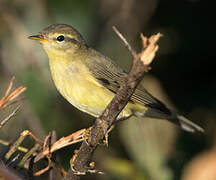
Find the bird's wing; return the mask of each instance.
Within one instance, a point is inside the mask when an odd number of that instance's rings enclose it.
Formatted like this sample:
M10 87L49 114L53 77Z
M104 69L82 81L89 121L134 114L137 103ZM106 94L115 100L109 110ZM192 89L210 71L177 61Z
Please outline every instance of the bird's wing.
M170 111L163 103L154 97L143 87L141 83L137 88L131 98L131 102L138 103L144 106L148 107L148 109L145 113L145 116L149 117L166 119L176 124L181 126L184 130L191 131L189 132L199 131L203 132L204 130L200 127L187 119L185 117L178 115L174 112ZM101 54L97 54L99 58L94 58L88 59L88 63L86 63L87 66L92 74L98 81L100 83L105 87L111 91L111 92L116 93L124 81L124 77L125 79L127 75L127 73L125 72L112 61L107 58L103 57Z
M103 58L96 59L92 59L86 63L89 69L92 74L98 81L98 82L111 91L111 92L116 93L124 81L124 78L126 78L127 74L111 60L107 61L107 57L106 59L102 57ZM164 104L154 97L141 85L139 85L134 93L131 98L131 101L135 102L159 111L166 114L170 114L170 112L166 107Z
M113 63L115 62L108 61L105 63L104 63L101 61L96 60L92 60L91 63L91 64L86 65L88 66L90 71L94 77L98 80L98 82L108 89L114 93L118 92L117 91L120 87L124 80L124 78L128 75L124 72Z

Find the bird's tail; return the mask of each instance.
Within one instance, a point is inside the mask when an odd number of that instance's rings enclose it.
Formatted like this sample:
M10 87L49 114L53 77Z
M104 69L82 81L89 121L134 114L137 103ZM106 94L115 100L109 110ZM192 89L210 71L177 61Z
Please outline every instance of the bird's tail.
M191 121L183 116L179 115L176 112L169 110L166 111L168 112L160 111L156 109L149 108L145 113L144 116L142 114L140 115L136 114L138 117L148 117L160 119L166 119L171 122L174 123L179 126L184 130L190 132L204 132L204 129Z
M175 123L180 126L183 130L190 132L204 132L204 129L196 124L189 120L183 116L179 115L176 115L176 117L171 119L167 119L170 121Z

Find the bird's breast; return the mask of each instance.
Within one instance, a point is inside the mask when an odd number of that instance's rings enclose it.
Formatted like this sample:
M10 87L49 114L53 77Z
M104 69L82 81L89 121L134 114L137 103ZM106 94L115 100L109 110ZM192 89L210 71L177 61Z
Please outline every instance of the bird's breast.
M61 61L61 58L55 59L50 58L50 68L53 79L56 86L58 90L62 95L65 98L73 105L79 109L92 115L96 117L100 115L107 105L111 100L113 98L114 94L108 90L98 82L96 80L91 74L86 66L82 62L78 61L65 62L63 58Z

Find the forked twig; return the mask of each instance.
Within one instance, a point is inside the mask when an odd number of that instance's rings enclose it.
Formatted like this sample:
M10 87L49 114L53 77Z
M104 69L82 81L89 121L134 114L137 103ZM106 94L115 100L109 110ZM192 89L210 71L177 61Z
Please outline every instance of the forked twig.
M3 96L0 100L0 109L2 109L6 107L7 105L8 107L9 102L11 102L13 100L26 90L26 87L22 86L19 87L12 92L10 94L10 92L12 88L15 77L12 77L12 78L6 91L4 97Z
M21 86L16 89L12 92L11 91L15 77L13 76L9 84L4 96L0 99L0 110L3 109L12 103L14 102L12 101L27 89L23 86ZM20 106L19 106L15 108L5 119L0 122L0 129L13 117L14 117L20 108Z

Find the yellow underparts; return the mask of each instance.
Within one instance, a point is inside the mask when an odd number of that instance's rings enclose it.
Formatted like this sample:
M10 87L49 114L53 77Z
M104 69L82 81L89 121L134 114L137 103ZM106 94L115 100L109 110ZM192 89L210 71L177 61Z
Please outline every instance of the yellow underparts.
M93 116L98 117L103 111L114 96L114 94L103 86L98 82L93 77L85 66L79 59L74 61L65 61L64 56L59 57L49 52L48 54L51 72L54 82L58 90L62 95L65 98L74 106L80 110L92 115ZM124 109L119 116L118 118L128 116L139 110L141 114L146 109L143 105L137 104L128 103L128 105Z

